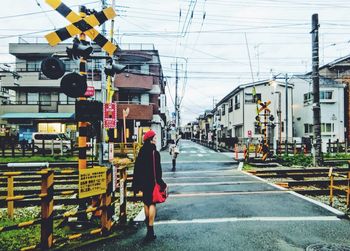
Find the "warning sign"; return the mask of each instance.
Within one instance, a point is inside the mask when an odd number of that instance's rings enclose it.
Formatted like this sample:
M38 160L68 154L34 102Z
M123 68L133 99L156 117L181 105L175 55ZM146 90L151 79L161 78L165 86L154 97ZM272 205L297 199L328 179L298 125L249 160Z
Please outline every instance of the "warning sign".
M104 104L104 108L103 117L104 128L116 128L117 118L117 107L116 103L107 103L109 104Z
M79 198L84 198L96 195L105 193L106 191L107 184L106 179L106 167L96 167L92 168L79 170Z

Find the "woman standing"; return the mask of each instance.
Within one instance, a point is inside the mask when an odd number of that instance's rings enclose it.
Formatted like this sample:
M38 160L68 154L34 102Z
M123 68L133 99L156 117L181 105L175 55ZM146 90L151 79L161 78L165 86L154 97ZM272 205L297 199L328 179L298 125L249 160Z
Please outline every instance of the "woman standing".
M145 215L146 217L145 222L147 226L147 234L144 241L153 241L156 237L153 228L154 221L156 214L156 206L154 202L152 197L153 191L155 184L155 180L161 187L161 189L165 189L166 185L162 178L162 171L160 161L160 155L156 148L156 143L157 137L154 131L150 130L145 134L143 138L144 144L141 148L135 163L133 185L132 185L134 193L143 192L143 199Z

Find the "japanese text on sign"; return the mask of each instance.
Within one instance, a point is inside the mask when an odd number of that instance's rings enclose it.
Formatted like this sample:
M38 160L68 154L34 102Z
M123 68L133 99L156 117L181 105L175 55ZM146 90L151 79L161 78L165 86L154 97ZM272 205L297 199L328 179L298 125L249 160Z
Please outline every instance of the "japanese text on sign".
M105 193L106 191L107 184L106 179L106 170L108 170L104 167L93 167L95 168L85 169L79 170L79 198L84 198L96 195Z
M116 128L117 118L117 107L116 103L107 103L109 104L104 104L104 117L103 115L104 128Z

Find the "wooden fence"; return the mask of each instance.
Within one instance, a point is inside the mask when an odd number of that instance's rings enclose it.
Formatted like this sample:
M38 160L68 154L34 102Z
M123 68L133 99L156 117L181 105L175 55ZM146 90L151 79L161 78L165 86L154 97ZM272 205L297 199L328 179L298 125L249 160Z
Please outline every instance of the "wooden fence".
M7 207L7 211L9 218L13 217L15 209L19 207L37 206L41 206L41 218L36 219L5 227L0 226L0 239L1 233L40 224L41 240L37 245L23 248L22 250L29 250L38 248L47 249L55 246L55 238L53 225L53 221L63 219L74 216L90 213L99 212L101 227L88 232L71 234L59 242L75 239L84 236L91 236L108 235L113 224L112 220L115 204L118 203L120 208L119 219L119 224L125 224L127 219L127 214L126 205L127 201L138 201L141 199L134 194L128 195L127 190L133 175L128 175L129 170L132 170L133 164L111 168L107 168L106 179L106 192L90 197L82 199L78 199L78 178L79 174L77 170L69 169L63 169L59 170L50 168L39 170L23 171L9 170L0 173L0 207ZM58 205L79 205L84 204L89 206L74 212L69 211L62 214L53 216L54 212L53 204ZM96 204L96 196L99 198ZM114 196L117 192L119 196Z

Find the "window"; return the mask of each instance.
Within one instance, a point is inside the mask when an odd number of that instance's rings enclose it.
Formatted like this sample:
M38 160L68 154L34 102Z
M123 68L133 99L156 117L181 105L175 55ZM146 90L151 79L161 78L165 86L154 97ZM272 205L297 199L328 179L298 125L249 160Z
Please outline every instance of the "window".
M241 125L239 126L235 126L235 130L234 128L235 132L235 136L239 138L241 138L243 135L243 126Z
M40 105L44 105L49 106L51 105L51 93L40 93L40 97L39 102L40 100Z
M284 132L284 122L282 120L281 131L282 132Z
M321 123L321 132L324 133L334 132L334 124L332 123Z
M37 93L27 93L27 104L38 104L39 94Z
M222 107L222 115L225 115L225 104L223 104Z
M308 104L312 102L313 98L313 96L312 92L307 92L309 93L305 93L304 96L304 104Z
M313 133L313 124L304 124L304 133Z
M232 112L233 110L233 99L230 99L229 104L229 109L228 107L229 112Z
M235 96L235 110L236 110L240 108L240 98L239 94Z
M320 99L326 100L330 100L332 99L332 95L333 91L320 91Z
M254 97L252 93L245 93L245 104L253 104L257 103L258 100L261 100L261 94L259 93L257 93Z

